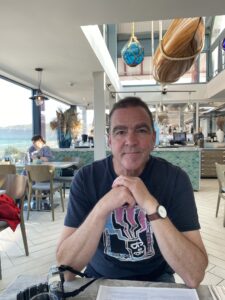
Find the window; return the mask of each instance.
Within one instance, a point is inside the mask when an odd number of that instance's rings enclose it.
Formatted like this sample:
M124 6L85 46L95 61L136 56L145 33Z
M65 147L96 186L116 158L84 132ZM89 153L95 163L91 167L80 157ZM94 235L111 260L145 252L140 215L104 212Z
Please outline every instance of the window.
M218 45L212 52L212 77L216 76L218 73Z
M42 134L44 138L45 136L46 142L51 148L58 148L57 135L57 134L56 130L52 130L50 126L50 122L56 118L56 111L60 109L64 112L66 110L71 106L50 98L49 100L45 101L43 106L42 107L41 115L42 129Z
M199 75L199 82L206 82L206 53L202 53L200 54L199 65L199 70L200 68Z
M211 46L217 38L221 33L225 27L225 16L216 16L214 20L214 22L211 35Z
M22 159L26 150L31 144L32 128L32 109L31 100L28 99L31 95L31 90L18 85L3 79L0 79L0 99L1 103L0 124L0 160L9 157L9 159L16 160Z

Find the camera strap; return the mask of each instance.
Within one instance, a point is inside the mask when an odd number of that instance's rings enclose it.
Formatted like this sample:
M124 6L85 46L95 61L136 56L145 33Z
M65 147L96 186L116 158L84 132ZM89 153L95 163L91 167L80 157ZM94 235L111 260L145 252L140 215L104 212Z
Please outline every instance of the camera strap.
M36 285L31 286L22 291L20 291L17 295L17 300L28 300L32 298L32 297L36 295L40 295L40 300L42 298L44 300L48 299L40 294L44 292L53 292L55 296L57 296L57 300L62 300L67 298L76 296L86 289L87 287L97 280L97 278L92 279L85 284L71 292L65 292L64 289L64 281L65 283L64 275L64 271L68 271L83 278L85 277L88 278L87 275L81 272L76 270L69 266L63 265L58 266L60 267L52 267L53 270L55 275L58 274L57 281L57 283L54 278L53 287L52 285L51 287L51 283L47 282ZM56 284L55 286L54 284L55 282Z
M74 291L69 292L65 292L63 287L62 290L62 292L57 292L58 296L60 296L62 299L65 298L76 296L83 291L90 285L95 281L97 280L97 278L93 278L95 279L92 279L87 283L83 285L79 288L74 290ZM60 265L58 268L62 285L62 288L65 281L63 273L66 271L68 271L83 278L85 277L88 278L86 274L76 270L69 266L64 265Z

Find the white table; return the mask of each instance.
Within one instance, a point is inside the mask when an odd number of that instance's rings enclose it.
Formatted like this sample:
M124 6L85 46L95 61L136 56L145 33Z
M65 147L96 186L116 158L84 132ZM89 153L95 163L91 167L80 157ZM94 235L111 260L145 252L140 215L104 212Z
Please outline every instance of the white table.
M75 297L69 299L82 300L95 300L97 295L98 289L100 285L113 286L117 286L150 287L188 288L182 284L164 283L150 282L138 281L118 280L99 279L91 284L86 290ZM22 275L17 277L17 279L10 284L7 289L0 294L0 300L15 300L18 292L26 288L31 286L42 282L46 282L46 277L38 276L34 276ZM65 288L66 291L71 291L78 288L85 283L91 279L78 278L74 281L66 283ZM197 290L198 295L200 300L213 300L207 285L201 285Z
M6 190L4 190L0 189L0 195L7 193L6 192Z
M39 164L37 163L26 163L28 164L23 163L19 162L21 163L16 163L16 168L22 169L25 168L26 165L49 165L53 166L57 169L62 169L70 167L76 165L74 166L79 166L79 163L75 161L67 162L51 161L53 162L43 162Z

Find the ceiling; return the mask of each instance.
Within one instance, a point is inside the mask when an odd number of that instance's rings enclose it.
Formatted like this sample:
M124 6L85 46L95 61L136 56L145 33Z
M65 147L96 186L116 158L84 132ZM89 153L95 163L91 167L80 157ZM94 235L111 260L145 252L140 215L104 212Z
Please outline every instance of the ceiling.
M136 22L154 20L165 20L180 17L209 16L225 14L225 0L204 0L200 1L192 0L138 0L109 0L65 0L41 0L37 1L25 0L16 1L10 0L0 0L0 74L30 87L37 88L37 73L33 70L37 67L43 67L41 90L49 96L70 104L86 105L93 102L93 72L104 70L79 26L85 25L100 24L118 24L132 21Z

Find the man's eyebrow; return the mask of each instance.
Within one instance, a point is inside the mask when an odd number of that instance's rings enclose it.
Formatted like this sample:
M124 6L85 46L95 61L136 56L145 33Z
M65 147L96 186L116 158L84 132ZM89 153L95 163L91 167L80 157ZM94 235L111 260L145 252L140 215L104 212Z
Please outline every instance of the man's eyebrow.
M118 125L112 128L112 132L114 132L118 130L124 130L128 128L127 126L123 125Z
M133 128L134 129L142 128L146 128L147 130L151 131L151 126L145 123L138 123L140 124L136 124ZM113 129L112 127L112 132L114 132L120 130L125 130L129 129L127 126L123 125L119 125L115 126Z
M145 123L138 123L140 124L136 124L134 127L134 129L144 128L150 131L152 130L151 126Z

